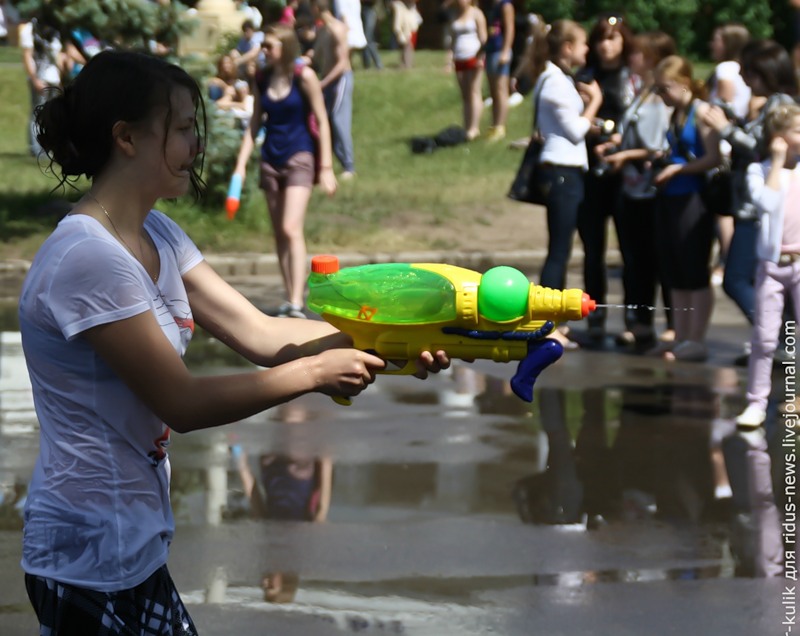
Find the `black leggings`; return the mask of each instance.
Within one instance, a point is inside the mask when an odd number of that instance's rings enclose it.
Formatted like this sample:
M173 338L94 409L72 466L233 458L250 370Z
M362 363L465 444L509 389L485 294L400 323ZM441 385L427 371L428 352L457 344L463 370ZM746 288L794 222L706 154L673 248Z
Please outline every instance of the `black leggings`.
M714 237L714 215L706 209L698 192L682 195L661 195L658 199L656 211L656 231L660 270L663 283L670 289L693 291L708 288L710 283L710 258Z

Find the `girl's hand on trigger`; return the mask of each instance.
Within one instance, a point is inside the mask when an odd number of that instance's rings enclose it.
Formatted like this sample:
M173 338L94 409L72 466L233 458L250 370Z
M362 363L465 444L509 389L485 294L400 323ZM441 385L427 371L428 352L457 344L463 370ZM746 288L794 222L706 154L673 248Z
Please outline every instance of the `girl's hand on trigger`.
M315 376L316 390L326 395L351 397L357 395L375 380L376 371L384 369L387 363L382 359L369 353L355 349L347 348L327 350L317 355L312 371Z
M426 379L429 373L437 373L442 370L450 367L450 359L444 351L439 350L434 353L425 351L421 353L416 362L417 371L414 374L415 378Z

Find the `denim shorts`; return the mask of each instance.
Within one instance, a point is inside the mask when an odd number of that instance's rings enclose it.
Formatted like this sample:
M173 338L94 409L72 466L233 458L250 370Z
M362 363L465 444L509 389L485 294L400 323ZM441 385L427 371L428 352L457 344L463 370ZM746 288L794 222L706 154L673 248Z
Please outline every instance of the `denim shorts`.
M485 66L486 72L488 75L501 76L510 76L511 62L500 63L501 51L486 53Z

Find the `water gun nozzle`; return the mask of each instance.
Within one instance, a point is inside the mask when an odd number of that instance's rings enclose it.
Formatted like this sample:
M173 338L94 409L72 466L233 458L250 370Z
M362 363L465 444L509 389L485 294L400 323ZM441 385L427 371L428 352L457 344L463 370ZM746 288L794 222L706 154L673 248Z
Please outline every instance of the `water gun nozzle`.
M597 304L595 300L591 299L587 293L582 294L581 311L582 317L586 317L590 313L596 310Z

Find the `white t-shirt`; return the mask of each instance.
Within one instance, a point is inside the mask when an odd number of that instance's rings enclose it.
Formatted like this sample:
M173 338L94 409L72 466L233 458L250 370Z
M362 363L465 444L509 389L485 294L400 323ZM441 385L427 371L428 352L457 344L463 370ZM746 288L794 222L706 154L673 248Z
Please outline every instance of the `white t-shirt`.
M367 43L365 34L363 28L363 23L361 17L361 5L359 0L337 0L336 4L340 17L348 27L347 37L348 47L354 50L360 50L366 47Z
M585 107L572 79L553 63L548 61L544 71L538 79L534 88L534 108L536 103L536 95L540 95L539 100L539 113L537 119L537 127L545 142L540 157L541 162L562 166L588 168L588 156L585 139L591 125L588 119L581 117Z
M27 22L20 27L19 36L19 45L21 49L34 49L34 61L36 69L36 77L51 86L58 86L61 82L61 78L58 63L58 57L62 50L62 43L58 37L54 36L52 40L42 40L42 49L37 51L34 47L34 41L33 22Z
M85 215L67 215L40 249L22 288L19 312L23 349L29 371L40 428L40 450L25 505L22 567L28 573L99 591L117 591L139 585L165 562L175 527L169 500L169 428L121 381L80 334L87 329L150 311L155 315L166 337L179 355L184 354L195 326L181 276L202 261L202 255L184 232L161 212L151 211L144 225L157 247L161 263L157 286L143 267L98 221Z
M709 99L712 100L718 97L717 83L721 80L725 80L731 82L735 87L735 96L731 103L731 107L735 115L741 119L745 119L749 112L749 104L751 97L751 89L744 81L741 74L741 68L739 63L735 61L724 61L717 65L714 72L715 84L710 93Z

